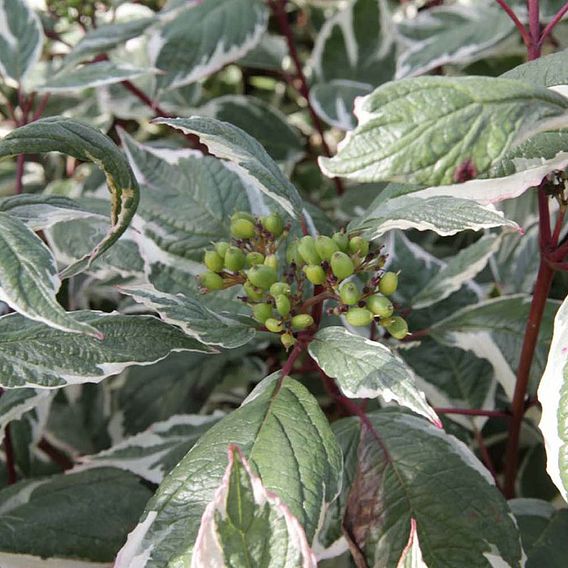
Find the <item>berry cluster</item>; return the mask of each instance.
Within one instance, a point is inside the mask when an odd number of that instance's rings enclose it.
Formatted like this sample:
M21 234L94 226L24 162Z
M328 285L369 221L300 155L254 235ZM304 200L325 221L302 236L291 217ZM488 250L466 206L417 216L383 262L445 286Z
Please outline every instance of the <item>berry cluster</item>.
M397 289L398 277L396 273L382 271L386 258L379 251L371 250L369 241L357 235L350 238L345 232L338 232L331 236L305 236L291 243L286 250L286 263L280 262L277 251L288 235L290 229L276 212L258 219L245 212L236 212L231 219L231 242L219 242L204 253L204 262L209 270L200 275L201 290L207 292L242 285L246 296L240 298L250 305L254 318L269 331L280 335L281 342L287 349L295 344L298 333L312 326L315 322L308 310L311 303L303 298L306 281L316 286L323 299L333 299L339 304L329 311L337 315L344 314L349 324L358 327L367 326L376 320L395 338L402 339L409 333L405 319L393 315L394 307L389 298ZM367 281L362 285L359 277Z

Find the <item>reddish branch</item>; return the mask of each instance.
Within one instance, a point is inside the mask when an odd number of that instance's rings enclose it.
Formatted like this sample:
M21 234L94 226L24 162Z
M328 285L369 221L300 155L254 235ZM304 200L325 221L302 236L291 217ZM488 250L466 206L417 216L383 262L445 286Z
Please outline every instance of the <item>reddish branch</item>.
M528 49L530 47L532 39L528 31L519 19L513 10L508 4L506 0L496 0L497 2L514 23L518 30L524 43Z
M541 47L545 40L555 27L568 12L568 2L566 2L563 7L559 10L548 24L544 29L540 37L539 42L539 47Z

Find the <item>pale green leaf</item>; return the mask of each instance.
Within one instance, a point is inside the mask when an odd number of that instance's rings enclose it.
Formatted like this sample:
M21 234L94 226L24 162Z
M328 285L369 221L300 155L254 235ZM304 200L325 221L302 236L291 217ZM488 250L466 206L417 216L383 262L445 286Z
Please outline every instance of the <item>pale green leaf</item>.
M67 313L57 301L56 294L60 287L61 281L58 276L54 257L49 249L38 236L25 226L20 220L6 213L0 212L0 300L5 302L16 311L27 317L59 330L76 333L83 333L100 338L100 333L90 325L78 321L71 315Z
M164 358L173 351L192 351L209 352L208 348L176 328L149 316L127 316L86 311L72 312L77 322L92 326L104 336L103 340L62 332L25 318L18 314L10 314L0 318L0 385L7 388L24 387L54 388L77 383L98 382L131 366L149 364Z
M230 124L213 119L193 117L188 119L179 118L167 119L158 119L154 122L168 125L178 129L185 133L196 134L213 155L229 161L234 169L255 187L279 204L292 216L298 216L302 208L302 200L296 188L284 175L263 147L253 138L242 130Z
M222 313L217 313L208 306L207 298L187 293L174 295L161 292L151 286L141 287L131 288L121 288L122 292L133 297L138 302L143 303L146 307L156 311L165 322L178 326L187 334L205 344L228 348L234 348L242 346L252 340L256 335L254 323L251 319L247 325L238 321L228 309ZM231 308L229 303L226 308Z
M213 500L207 507L203 515L199 532L196 541L192 564L193 568L224 568L229 564L235 566L256 566L260 568L316 568L317 564L316 559L308 544L303 528L279 497L264 487L260 478L254 474L251 466L237 446L233 445L229 447L229 464Z
M44 38L40 20L26 0L0 0L0 74L20 84L25 77L39 59L41 54Z
M67 277L74 275L83 270L96 258L111 247L126 230L135 213L139 199L139 187L125 157L114 144L111 139L92 127L77 121L62 117L52 117L42 119L16 129L11 132L0 141L0 159L22 153L63 152L81 160L92 162L104 171L111 196L112 205L111 216L111 230L91 253L63 271L62 276Z
M536 133L561 127L567 123L568 99L541 87L534 87L515 80L483 77L420 77L388 83L361 100L356 109L359 125L341 146L337 155L332 158L320 158L320 165L328 176L341 176L366 182L383 181L395 181L428 185L442 185L486 174L494 164L501 160L508 150Z
M84 89L106 85L132 79L155 72L155 69L136 67L129 65L113 63L109 61L100 61L71 69L64 69L48 79L38 90L58 93L63 92L67 92L80 91Z
M190 564L202 516L222 479L227 465L227 448L230 443L239 446L268 491L275 493L284 502L306 531L308 542L312 541L326 506L335 498L340 486L341 453L326 419L312 395L297 382L289 378L282 383L276 374L263 381L239 408L210 429L164 481L147 507L141 521L118 556L116 568L154 568L158 567L179 568Z
M542 406L542 416L539 426L544 438L547 456L547 471L564 499L568 502L568 357L567 353L568 331L568 300L565 300L558 311L554 323L554 331L546 365L538 390L538 399Z
M565 49L556 53L550 54L518 66L503 74L502 77L524 81L533 85L539 85L545 87L559 87L568 85L568 50Z
M18 420L27 412L49 401L51 393L44 389L23 389L5 390L0 397L0 436L3 436L6 425L14 420Z
M309 346L310 354L326 374L335 379L345 395L351 398L371 398L380 397L386 402L394 401L426 417L440 426L439 418L426 401L424 394L416 387L414 373L407 365L386 346L381 343L369 340L351 333L342 327L333 326L319 330Z
M151 491L142 485L137 477L127 472L109 468L102 468L94 470L23 481L0 491L0 552L62 559L78 559L102 562L111 562L151 495ZM63 561L59 566L66 567Z
M261 0L204 0L198 3L191 3L172 18L167 20L160 30L150 39L150 53L154 66L166 72L157 79L158 88L175 88L192 83L217 71L227 64L241 58L258 43L266 30L268 21L268 9Z
M268 69L281 70L284 60L288 53L288 49L285 38L281 36L267 32L261 38L258 43L239 60L238 64L244 67L249 67L255 69L260 69L264 70Z

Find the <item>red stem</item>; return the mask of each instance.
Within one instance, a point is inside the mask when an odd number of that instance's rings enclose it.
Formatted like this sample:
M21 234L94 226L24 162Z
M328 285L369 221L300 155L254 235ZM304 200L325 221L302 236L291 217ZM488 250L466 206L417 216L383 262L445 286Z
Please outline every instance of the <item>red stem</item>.
M541 37L540 12L539 0L527 0L529 19L529 23L530 43L528 47L528 59L533 60L539 58L541 55L541 45L540 41Z
M20 154L17 156L16 169L16 186L15 190L16 194L21 194L23 191L23 178L25 162L25 154Z
M510 418L511 416L509 413L501 411L494 410L472 409L454 408L434 407L434 411L438 414L451 414L473 416L500 417L498 418Z
M315 128L318 132L321 140L322 149L327 157L331 157L332 153L325 139L323 126L311 103L309 87L295 43L292 30L288 21L286 10L286 0L269 0L269 4L277 20L280 29L287 42L289 53L295 67L297 76L299 83L298 91L303 96L306 101L308 110ZM337 195L342 195L346 191L340 178L333 178L336 188Z
M290 374L292 370L294 364L304 349L305 345L302 341L298 341L289 356L281 370L281 377L282 379Z
M513 10L508 4L505 0L496 0L497 2L514 23L518 30L527 49L530 48L531 42L531 37L529 32L519 19Z
M544 29L542 33L538 42L540 48L543 44L547 36L551 33L554 28L568 12L568 3L567 1L561 9L557 12L553 18Z
M476 428L474 428L474 436L477 443L482 460L484 464L488 470L491 474L494 480L497 487L501 489L499 485L498 480L497 473L490 454L485 444L482 433Z

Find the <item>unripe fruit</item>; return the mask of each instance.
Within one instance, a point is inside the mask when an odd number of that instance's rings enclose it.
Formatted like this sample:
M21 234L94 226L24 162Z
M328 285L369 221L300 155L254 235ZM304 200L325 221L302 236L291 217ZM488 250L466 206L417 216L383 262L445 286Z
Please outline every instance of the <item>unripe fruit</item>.
M366 257L369 251L369 242L365 239L359 236L354 236L356 237L351 238L349 242L349 250L351 254L357 254L361 258Z
M278 312L282 317L286 317L290 313L291 307L291 303L289 298L285 295L281 294L275 298L275 302L276 308Z
M210 271L202 273L199 277L201 286L209 291L219 290L223 288L224 284L223 278L220 275Z
M304 262L301 256L298 251L298 242L294 240L287 248L286 255L286 259L289 264L294 263L298 266L301 266Z
M253 315L255 319L259 322L264 324L267 319L272 317L273 310L271 305L266 303L260 303L262 304L257 304L252 307Z
M248 212L244 211L237 211L232 214L231 219L231 223L237 220L242 219L248 220L254 224L255 223L255 219L253 215Z
M235 247L229 247L226 252L224 260L225 269L235 272L242 270L245 265L245 255L239 248Z
M339 247L335 241L331 237L321 235L316 238L315 243L315 247L318 254L321 258L323 260L329 261L334 252L338 251Z
M344 252L348 252L349 248L349 240L348 236L344 233L340 232L336 232L332 237L332 238L338 246L340 251Z
M271 332L276 333L282 332L283 328L282 322L276 319L272 318L268 318L264 323L265 327Z
M339 292L342 303L348 305L352 305L356 304L360 299L362 294L357 285L353 282L349 282L344 284L341 288Z
M275 282L270 288L270 294L275 298L278 296L283 294L286 295L290 294L291 289L289 284L285 282Z
M314 265L320 263L321 259L316 250L314 238L308 235L303 237L300 241L298 245L298 251L300 255L306 263Z
M275 213L271 213L271 214L261 219L261 222L264 228L275 237L278 237L282 235L284 228L284 222L282 218L279 214Z
M280 340L282 344L285 348L287 350L291 347L296 343L296 340L292 334L288 332L286 332L280 336Z
M311 283L315 285L319 285L323 284L326 280L326 274L322 267L318 264L319 265L308 265L303 268L303 270L307 278Z
M254 223L246 219L238 219L231 222L230 231L232 236L238 239L249 239L255 236L256 230Z
M306 329L312 325L313 325L314 321L311 315L307 314L300 314L293 317L291 321L292 329L299 331Z
M259 252L249 252L246 256L246 264L249 268L255 265L262 264L263 264L265 259L263 254Z
M396 339L404 339L408 334L408 326L406 321L402 318L398 316L394 316L391 320L390 324L386 327L387 331Z
M352 275L354 271L354 265L350 257L346 254L342 252L335 252L332 256L330 262L333 274L341 281L348 277Z
M364 308L354 307L350 308L346 315L346 319L349 324L355 327L359 327L368 326L373 320L373 314L368 310Z
M264 292L261 290L254 287L251 283L247 281L243 284L243 288L248 298L254 301L258 301L264 299Z
M277 273L272 267L264 265L256 265L247 271L247 275L248 279L254 286L263 290L268 290L278 279Z
M217 273L222 271L224 267L224 262L222 257L214 250L206 250L204 256L204 263L207 267L207 268L213 272L217 272Z
M386 272L382 277L379 283L379 290L383 295L388 296L392 295L397 290L398 284L398 275L393 272Z
M230 246L228 242L222 241L215 243L215 248L218 254L224 259L226 253Z
M278 257L274 254L269 254L271 255L267 255L264 261L264 264L276 270L278 267Z
M389 299L382 295L377 294L368 298L367 303L367 308L377 315L381 318L389 318L392 314L394 310L393 304Z

